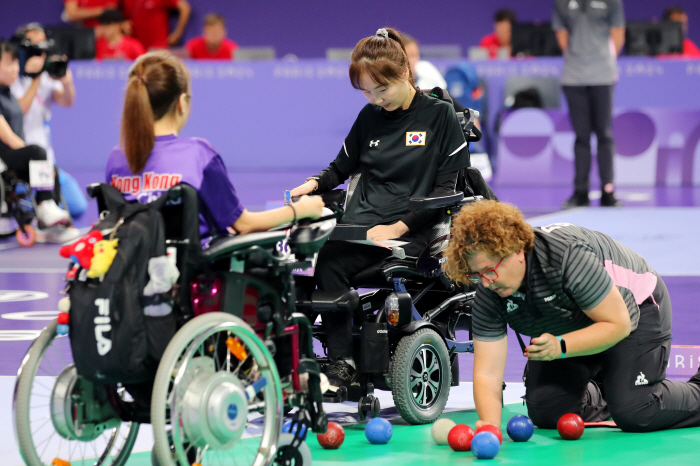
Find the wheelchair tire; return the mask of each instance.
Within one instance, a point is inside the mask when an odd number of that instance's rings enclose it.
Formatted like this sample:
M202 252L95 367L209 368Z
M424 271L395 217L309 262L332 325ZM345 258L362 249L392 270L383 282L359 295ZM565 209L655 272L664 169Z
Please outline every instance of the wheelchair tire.
M275 458L283 418L282 414L283 400L280 380L273 358L264 343L244 321L228 313L218 312L200 315L183 326L171 340L161 360L156 374L151 404L151 418L155 441L154 450L160 466L189 465L193 453L200 456L197 462L205 466L212 463L221 464L227 458L236 465L269 466ZM236 337L245 350L246 358L240 361L232 357L228 350L218 350L229 337ZM250 378L257 380L267 379L267 385L244 406L237 397L252 385ZM249 427L256 430L249 433L262 435L253 439L240 440ZM221 413L227 414L236 427L231 427L231 421L226 421ZM223 396L218 393L237 386ZM247 413L247 418L240 418L241 413ZM173 417L179 422L170 422ZM228 400L237 399L234 404Z
M414 333L404 337L400 340L396 348L391 366L391 380L392 394L395 405L402 418L411 424L424 424L434 422L441 414L446 404L449 394L451 382L451 374L449 354L446 346L441 336L431 328L421 328Z
M312 457L309 446L307 444L304 440L299 446L298 450L292 459L288 461L283 461L279 458L274 458L274 465L281 466L311 466L312 462ZM292 443L294 439L294 435L287 433L281 433L278 443L278 450L281 450Z
M69 440L63 437L56 427L54 419L61 420L49 406L58 398L54 396L57 384L49 379L60 370L61 374L71 373L65 365L72 360L68 338L57 337L57 323L55 319L39 334L30 347L19 369L14 391L13 408L15 432L21 455L28 466L38 466L50 464L56 459L70 460L71 464L88 464L118 466L126 464L139 430L139 424L123 422L117 427L104 430L92 440L84 441L73 438Z
M32 226L27 224L24 227L26 234L23 233L21 228L18 228L15 233L17 241L21 246L25 247L29 247L33 245L36 241L36 231Z

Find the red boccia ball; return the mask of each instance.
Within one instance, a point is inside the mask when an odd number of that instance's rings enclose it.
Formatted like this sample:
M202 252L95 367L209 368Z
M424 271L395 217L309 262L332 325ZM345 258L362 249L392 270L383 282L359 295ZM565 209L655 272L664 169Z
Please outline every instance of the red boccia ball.
M451 429L448 435L448 443L452 450L457 451L471 451L471 443L475 434L473 430L470 426L463 424L458 424Z
M65 312L60 312L58 315L57 320L57 324L60 325L67 325L69 322L69 314Z
M317 435L317 439L322 448L327 449L337 449L341 446L345 439L345 435L343 427L337 423L333 422L329 422L326 433Z
M557 430L563 440L578 440L582 435L585 428L584 422L580 416L573 413L569 413L562 416L557 423Z
M497 436L499 440L499 444L502 444L503 440L501 429L493 425L489 424L484 424L478 429L477 429L476 433L483 431L491 432Z

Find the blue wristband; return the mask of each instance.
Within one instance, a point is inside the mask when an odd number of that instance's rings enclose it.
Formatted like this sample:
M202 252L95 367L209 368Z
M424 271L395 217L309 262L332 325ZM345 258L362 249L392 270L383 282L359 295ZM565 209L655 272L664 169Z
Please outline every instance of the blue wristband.
M566 354L564 351L561 351L562 344L563 338L560 336L556 336L560 343L560 348L561 354L559 359L564 359Z

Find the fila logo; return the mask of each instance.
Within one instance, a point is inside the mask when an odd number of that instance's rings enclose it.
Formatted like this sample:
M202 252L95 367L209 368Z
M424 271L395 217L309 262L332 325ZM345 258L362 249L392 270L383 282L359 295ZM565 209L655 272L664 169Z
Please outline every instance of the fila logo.
M509 299L507 302L507 312L511 312L519 308L519 305L515 303L511 300Z
M425 146L426 142L426 132L412 132L410 131L406 133L406 146Z
M377 333L388 333L388 330L387 330L380 329L375 332Z
M112 344L111 340L103 335L105 333L111 331L109 312L109 299L96 299L95 304L98 308L98 316L96 316L94 320L95 326L95 336L97 344L98 355L103 356L111 350Z
M544 298L545 303L546 302L550 302L556 298L556 294L549 296Z
M379 145L380 140L371 140L369 144L369 147L375 147Z
M642 371L638 377L637 378L635 384L636 385L638 386L643 385L648 385L649 382L648 381Z

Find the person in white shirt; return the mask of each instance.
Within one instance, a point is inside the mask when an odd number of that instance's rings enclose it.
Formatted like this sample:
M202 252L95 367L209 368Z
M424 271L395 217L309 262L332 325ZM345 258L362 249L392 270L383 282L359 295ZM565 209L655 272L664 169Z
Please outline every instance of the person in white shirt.
M439 87L443 89L447 87L446 81L441 73L433 64L428 61L420 59L420 49L416 39L409 35L404 33L402 36L409 62L415 81L416 86L420 89L425 90L430 90L435 87Z
M56 104L66 107L72 107L76 94L71 71L69 68L64 77L54 78L44 71L37 80L29 76L20 76L10 88L12 93L18 100L24 114L23 122L26 143L38 145L46 150L48 160L55 165L55 156L50 137L51 105ZM63 170L59 170L59 179L62 189L62 193L72 217L76 218L82 215L87 209L87 201L79 185L75 179ZM44 29L37 23L31 23L18 29L17 34L29 39L32 44L38 44L47 40Z

